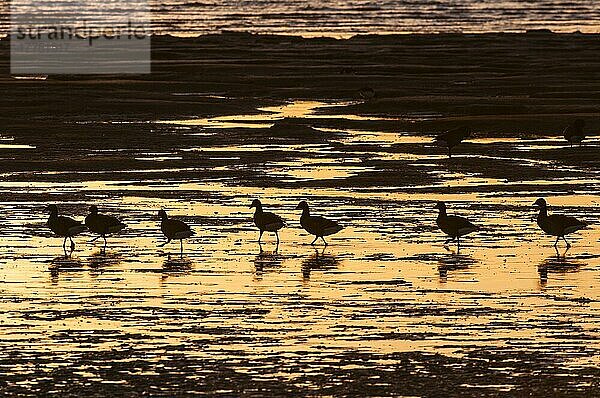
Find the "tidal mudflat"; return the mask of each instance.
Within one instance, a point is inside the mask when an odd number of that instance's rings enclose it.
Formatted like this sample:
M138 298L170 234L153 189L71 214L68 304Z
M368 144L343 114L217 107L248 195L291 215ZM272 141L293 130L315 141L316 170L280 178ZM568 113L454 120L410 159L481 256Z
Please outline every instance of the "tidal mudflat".
M600 193L598 80L594 78L600 60L596 35L507 35L372 37L343 40L240 35L179 39L164 37L155 39L153 75L126 78L82 77L3 78L0 150L2 223L0 289L0 390L5 395L178 395L340 395L471 396L596 396L599 392L600 242L599 218ZM85 235L77 238L77 249L69 259L62 254L61 241L45 227L47 203L57 203L62 213L82 220L90 204L121 218L129 227L110 239L106 254ZM554 211L586 220L591 226L570 238L573 247L567 252L537 228L532 203L544 196ZM464 240L460 252L442 245L445 238L435 225L435 201L446 200L450 213L469 217L484 228ZM331 238L328 248L310 246L311 237L299 228L298 201L307 200L314 212L339 221L346 229ZM287 221L277 252L272 234L259 246L249 204L256 198ZM157 249L162 240L156 211L162 208L192 226L197 235L187 240L182 257L177 243ZM476 135L459 146L451 159L434 142L435 133L458 124L471 124ZM586 119L591 135L580 148L561 139L562 128L576 117ZM378 94L366 101L357 94L366 85Z

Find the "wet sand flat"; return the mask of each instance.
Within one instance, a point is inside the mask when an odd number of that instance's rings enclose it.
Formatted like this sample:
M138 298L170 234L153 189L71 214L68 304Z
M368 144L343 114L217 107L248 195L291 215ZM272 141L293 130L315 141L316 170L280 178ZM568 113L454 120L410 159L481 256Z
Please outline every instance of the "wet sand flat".
M229 34L189 38L155 37L152 76L55 76L33 80L2 76L0 149L2 222L0 246L0 390L3 395L141 395L166 396L204 394L231 396L331 395L408 396L597 396L598 392L600 292L599 207L600 165L599 44L596 35L527 34L369 36L343 40ZM61 241L46 228L43 208L55 202L62 213L83 220L91 203L123 219L129 228L111 238L105 255L89 233L76 238L77 249L70 259L62 255ZM542 234L535 223L534 199L545 196L554 211L587 220L591 227L569 237L573 247L555 252L553 238ZM443 247L444 236L435 226L437 200L447 201L450 213L464 215L485 228L465 239L461 252ZM328 248L309 246L312 238L299 228L298 201L307 200L316 213L338 220L346 229L331 238ZM277 253L272 234L259 246L249 204L256 198L287 221ZM160 207L191 225L197 234L186 242L183 258L176 243L157 249L162 240L156 215ZM434 134L467 122L476 135L459 146L451 160L433 140ZM559 134L575 118L583 118L591 135L582 146L571 147ZM373 87L377 97L366 101L358 95L362 87ZM8 43L0 41L4 72Z

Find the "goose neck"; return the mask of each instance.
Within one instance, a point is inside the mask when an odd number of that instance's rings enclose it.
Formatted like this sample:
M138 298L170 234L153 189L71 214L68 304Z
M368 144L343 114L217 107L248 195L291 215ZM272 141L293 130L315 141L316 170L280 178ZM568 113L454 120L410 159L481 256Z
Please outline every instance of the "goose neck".
M547 217L547 207L545 206L541 206L540 209L539 213L538 218L543 218Z

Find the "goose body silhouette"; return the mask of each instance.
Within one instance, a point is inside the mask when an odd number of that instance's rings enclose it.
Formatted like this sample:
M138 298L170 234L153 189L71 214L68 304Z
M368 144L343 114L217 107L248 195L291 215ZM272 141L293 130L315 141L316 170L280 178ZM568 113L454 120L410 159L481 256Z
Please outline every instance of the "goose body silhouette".
M169 218L165 210L161 210L157 213L161 219L161 230L163 234L167 239L167 241L157 246L161 247L171 242L171 240L180 240L180 251L183 255L183 239L188 238L194 235L194 233L189 226L185 223L181 221Z
M448 147L448 155L451 159L452 153L452 149L461 143L465 139L471 137L471 132L469 128L464 126L460 126L462 127L457 127L440 134L434 139L438 144Z
M282 218L275 214L271 212L267 212L263 211L262 205L259 199L255 199L250 206L250 208L255 208L255 212L253 218L255 225L259 228L260 232L258 240L260 244L262 236L265 231L270 232L274 232L276 236L277 240L277 244L279 244L279 239L278 232L284 225Z
M560 238L564 240L567 245L567 249L571 247L570 243L566 240L565 236L588 226L586 223L575 218L576 217L554 214L548 216L546 200L542 198L538 198L534 204L534 205L538 206L540 210L537 219L538 226L547 234L557 237L554 246L556 247Z
M310 215L309 205L305 201L301 201L296 208L298 210L302 210L302 214L300 218L300 224L306 231L315 236L315 238L311 243L313 246L318 239L321 238L327 247L327 243L323 237L335 234L343 229L338 223L320 216L314 216Z
M564 129L563 133L564 137L572 146L575 142L581 145L582 140L585 139L586 135L583 130L585 125L585 123L582 119L578 119Z
M93 205L89 207L90 214L85 219L85 224L90 231L99 235L99 236L93 239L92 242L102 237L104 241L104 249L106 249L107 244L106 235L118 232L127 226L115 217L103 214L99 214L97 206Z
M447 215L447 211L445 203L440 201L435 205L439 212L436 222L439 228L449 237L444 244L446 244L451 241L457 240L458 247L460 247L460 237L464 236L480 229L475 225L465 218L458 216L451 216Z
M359 90L359 94L362 99L366 101L372 100L372 99L376 98L376 91L371 87L364 87Z
M46 209L50 214L47 224L50 229L58 236L64 237L63 248L66 254L66 242L68 238L71 244L70 247L72 253L75 248L75 244L72 238L85 230L87 227L80 222L68 217L58 215L58 207L52 203Z

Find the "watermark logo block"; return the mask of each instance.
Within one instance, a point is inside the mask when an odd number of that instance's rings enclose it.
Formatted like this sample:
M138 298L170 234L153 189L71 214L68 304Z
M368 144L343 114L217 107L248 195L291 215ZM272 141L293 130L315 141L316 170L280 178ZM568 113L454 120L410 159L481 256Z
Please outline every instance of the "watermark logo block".
M11 25L11 74L139 74L150 73L151 59L150 27L151 15L148 0L110 0L106 1L88 0L48 0L32 2L31 0L12 0L10 5Z

